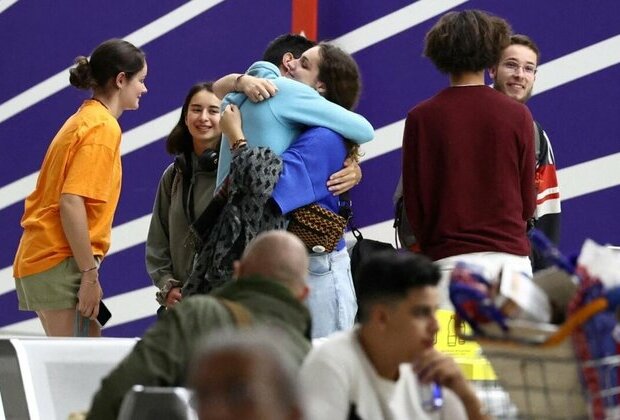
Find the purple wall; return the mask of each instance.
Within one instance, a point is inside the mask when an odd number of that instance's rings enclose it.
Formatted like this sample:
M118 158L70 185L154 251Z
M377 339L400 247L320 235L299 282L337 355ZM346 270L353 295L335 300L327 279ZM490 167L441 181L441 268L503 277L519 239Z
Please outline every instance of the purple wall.
M562 249L570 254L577 251L586 236L601 242L620 244L620 228L614 217L620 212L618 154L620 150L616 120L620 112L620 65L620 41L613 39L620 33L620 3L610 0L592 2L573 0L569 4L557 0L509 2L474 0L462 2L455 9L482 8L509 19L515 30L532 36L541 47L543 60L537 83L552 87L533 97L529 104L535 118L546 128L554 147L563 189L572 193L563 203ZM105 7L95 11L91 5L76 0L35 2L23 0L0 12L0 138L4 150L0 157L0 225L4 232L0 252L0 328L32 317L30 313L18 312L10 268L21 231L19 225L24 197L32 187L8 188L10 184L37 171L51 137L87 95L61 83L54 94L29 101L26 108L16 113L18 101L26 90L67 69L76 55L87 55L98 42L111 37L125 37L178 8L198 7L209 2L170 0L154 2L147 7L117 0L105 2ZM205 9L194 17L142 45L149 63L148 92L137 112L126 112L119 121L126 135L135 128L179 107L188 87L196 81L216 78L225 73L244 70L261 52L269 40L290 29L290 0L225 0ZM370 30L359 32L355 39L365 40L367 46L354 52L363 74L364 90L358 111L367 117L378 131L377 141L387 142L383 127L403 119L410 108L448 84L421 55L424 34L438 17L430 15L428 19L379 41ZM152 319L143 317L154 309L154 300L142 297L131 300L126 293L150 286L143 264L144 245L140 240L107 257L101 273L106 299L111 300L115 318L124 322L109 329L106 334L122 336L139 335ZM172 126L159 128L160 139L123 156L124 174L123 189L114 227L131 224L150 213L157 183L170 158L165 153L161 139ZM363 163L364 181L354 192L356 219L361 227L383 222L392 218L391 196L400 170L400 149L378 146L383 155L372 154ZM393 13L401 17L412 1L388 0L324 1L320 1L319 38L335 39ZM578 51L593 51L593 55L566 66L556 60ZM579 165L599 158L610 160L611 169L587 168L582 172ZM582 75L564 84L560 77L578 67ZM424 13L435 0L424 0L415 3ZM607 39L610 46L598 53L592 46ZM394 24L386 23L380 32L389 33ZM609 189L596 186L607 179ZM135 235L146 235L138 226ZM399 134L390 139L400 142ZM155 33L164 25L155 25ZM124 238L114 245L123 245Z

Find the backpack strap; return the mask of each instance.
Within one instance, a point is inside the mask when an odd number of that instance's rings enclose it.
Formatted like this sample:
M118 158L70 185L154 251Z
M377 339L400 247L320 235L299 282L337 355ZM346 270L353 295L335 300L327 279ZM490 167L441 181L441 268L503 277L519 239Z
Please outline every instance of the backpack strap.
M240 304L236 302L223 298L217 297L216 299L226 308L235 322L236 326L241 327L247 327L253 324L252 315L247 308Z
M542 128L538 123L539 122L534 121L534 129L535 149L535 153L536 163L540 163L542 159L546 156L547 152L546 142L544 138L544 132Z
M411 250L418 249L419 245L413 233L406 214L403 189L403 178L401 174L393 196L394 208L395 213L393 226L394 232L394 243L396 248L399 248Z

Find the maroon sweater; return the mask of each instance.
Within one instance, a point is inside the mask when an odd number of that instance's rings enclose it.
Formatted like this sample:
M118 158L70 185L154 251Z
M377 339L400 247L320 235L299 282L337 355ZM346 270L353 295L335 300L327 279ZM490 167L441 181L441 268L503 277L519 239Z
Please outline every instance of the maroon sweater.
M536 203L534 175L535 161L533 122L530 112L525 106L487 86L449 87L413 108L407 116L403 140L403 184L406 210L411 226L423 253L434 260L456 255L482 251L503 252L524 256L529 254L529 244L526 234L527 220L533 215Z

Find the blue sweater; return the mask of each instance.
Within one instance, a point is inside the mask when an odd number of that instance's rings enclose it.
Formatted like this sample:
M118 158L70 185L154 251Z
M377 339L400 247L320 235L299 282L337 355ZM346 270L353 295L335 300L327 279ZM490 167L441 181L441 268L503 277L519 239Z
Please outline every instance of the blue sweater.
M327 189L326 182L329 176L340 169L347 153L343 137L331 130L321 127L317 127L306 130L281 156L284 164L282 172L273 192L272 197L278 205L284 215L298 208L309 204L316 203L336 213L339 209L339 198L335 196ZM338 251L344 247L344 239L337 246Z
M313 89L299 82L282 77L277 67L271 63L260 61L252 64L247 73L253 76L269 79L278 87L278 93L273 97L259 103L251 103L243 93L233 93L226 96L222 104L222 110L231 102L239 107L242 113L243 129L250 147L268 147L277 154L282 154L307 127L318 126L327 127L348 139L360 144L372 140L374 136L373 126L363 117L343 108L325 99ZM231 158L228 141L225 137L221 143L217 179L218 186L228 174ZM341 160L339 168L343 165Z

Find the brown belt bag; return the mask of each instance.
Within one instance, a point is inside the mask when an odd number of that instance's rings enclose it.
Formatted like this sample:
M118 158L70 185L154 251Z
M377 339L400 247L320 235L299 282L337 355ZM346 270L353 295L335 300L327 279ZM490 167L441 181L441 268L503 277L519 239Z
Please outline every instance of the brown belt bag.
M347 222L347 219L334 212L324 208L317 204L311 204L297 209L291 213L289 224L287 230L292 233L298 236L311 251L317 253L334 251L338 243L343 236Z

